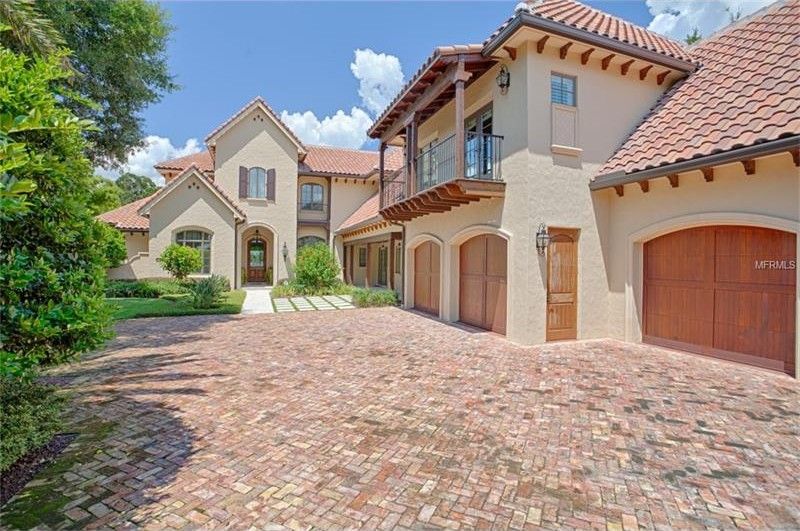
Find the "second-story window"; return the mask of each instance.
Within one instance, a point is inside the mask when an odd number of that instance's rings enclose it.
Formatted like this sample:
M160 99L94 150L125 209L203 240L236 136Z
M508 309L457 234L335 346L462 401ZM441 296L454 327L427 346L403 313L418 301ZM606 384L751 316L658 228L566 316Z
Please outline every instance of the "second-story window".
M575 96L576 92L576 81L574 77L555 73L551 73L551 102L558 104L576 107L576 100Z
M266 198L266 172L263 168L255 167L249 169L248 180L248 197L253 198Z
M306 183L301 186L301 210L314 210L323 211L323 189L322 185L314 183Z

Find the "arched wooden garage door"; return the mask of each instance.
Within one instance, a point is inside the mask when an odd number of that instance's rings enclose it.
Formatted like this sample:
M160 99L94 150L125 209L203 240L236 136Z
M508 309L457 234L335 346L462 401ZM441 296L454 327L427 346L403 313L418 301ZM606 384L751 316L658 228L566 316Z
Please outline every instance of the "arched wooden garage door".
M460 246L460 281L459 304L460 321L475 326L503 334L506 332L507 242L500 236L485 234L471 238Z
M739 226L710 226L683 230L659 237L644 244L644 340L651 343L695 352L781 371L795 375L795 338L796 238L794 234L770 229Z
M428 241L415 248L414 253L414 308L438 316L439 312L440 266L440 249L436 243Z

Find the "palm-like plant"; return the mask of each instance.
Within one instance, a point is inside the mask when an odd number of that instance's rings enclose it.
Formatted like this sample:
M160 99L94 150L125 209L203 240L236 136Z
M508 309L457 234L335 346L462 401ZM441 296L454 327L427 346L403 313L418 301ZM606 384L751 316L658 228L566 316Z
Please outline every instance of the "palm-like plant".
M0 0L0 43L12 50L38 56L46 56L55 52L66 44L61 35L55 28L50 20L43 16L37 8L34 0Z

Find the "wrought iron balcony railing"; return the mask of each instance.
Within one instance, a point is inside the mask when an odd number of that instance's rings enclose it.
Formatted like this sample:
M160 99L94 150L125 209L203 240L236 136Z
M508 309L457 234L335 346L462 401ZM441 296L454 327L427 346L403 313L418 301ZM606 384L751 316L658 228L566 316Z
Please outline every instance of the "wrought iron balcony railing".
M492 181L501 181L501 158L502 136L477 133L466 133L464 152L464 175L456 175L455 135L448 137L420 153L415 160L416 175L413 183L408 180L405 168L385 178L381 202L382 208L399 202L415 194L455 179L468 179Z

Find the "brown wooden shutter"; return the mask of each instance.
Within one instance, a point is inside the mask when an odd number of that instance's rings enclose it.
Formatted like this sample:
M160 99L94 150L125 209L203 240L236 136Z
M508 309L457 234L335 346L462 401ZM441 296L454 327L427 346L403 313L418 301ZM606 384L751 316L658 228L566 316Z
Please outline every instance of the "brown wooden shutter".
M248 197L248 185L249 187L248 178L248 169L243 166L239 166L239 197L244 198Z
M268 169L266 173L266 199L275 201L275 185L276 187L275 178L275 169Z

